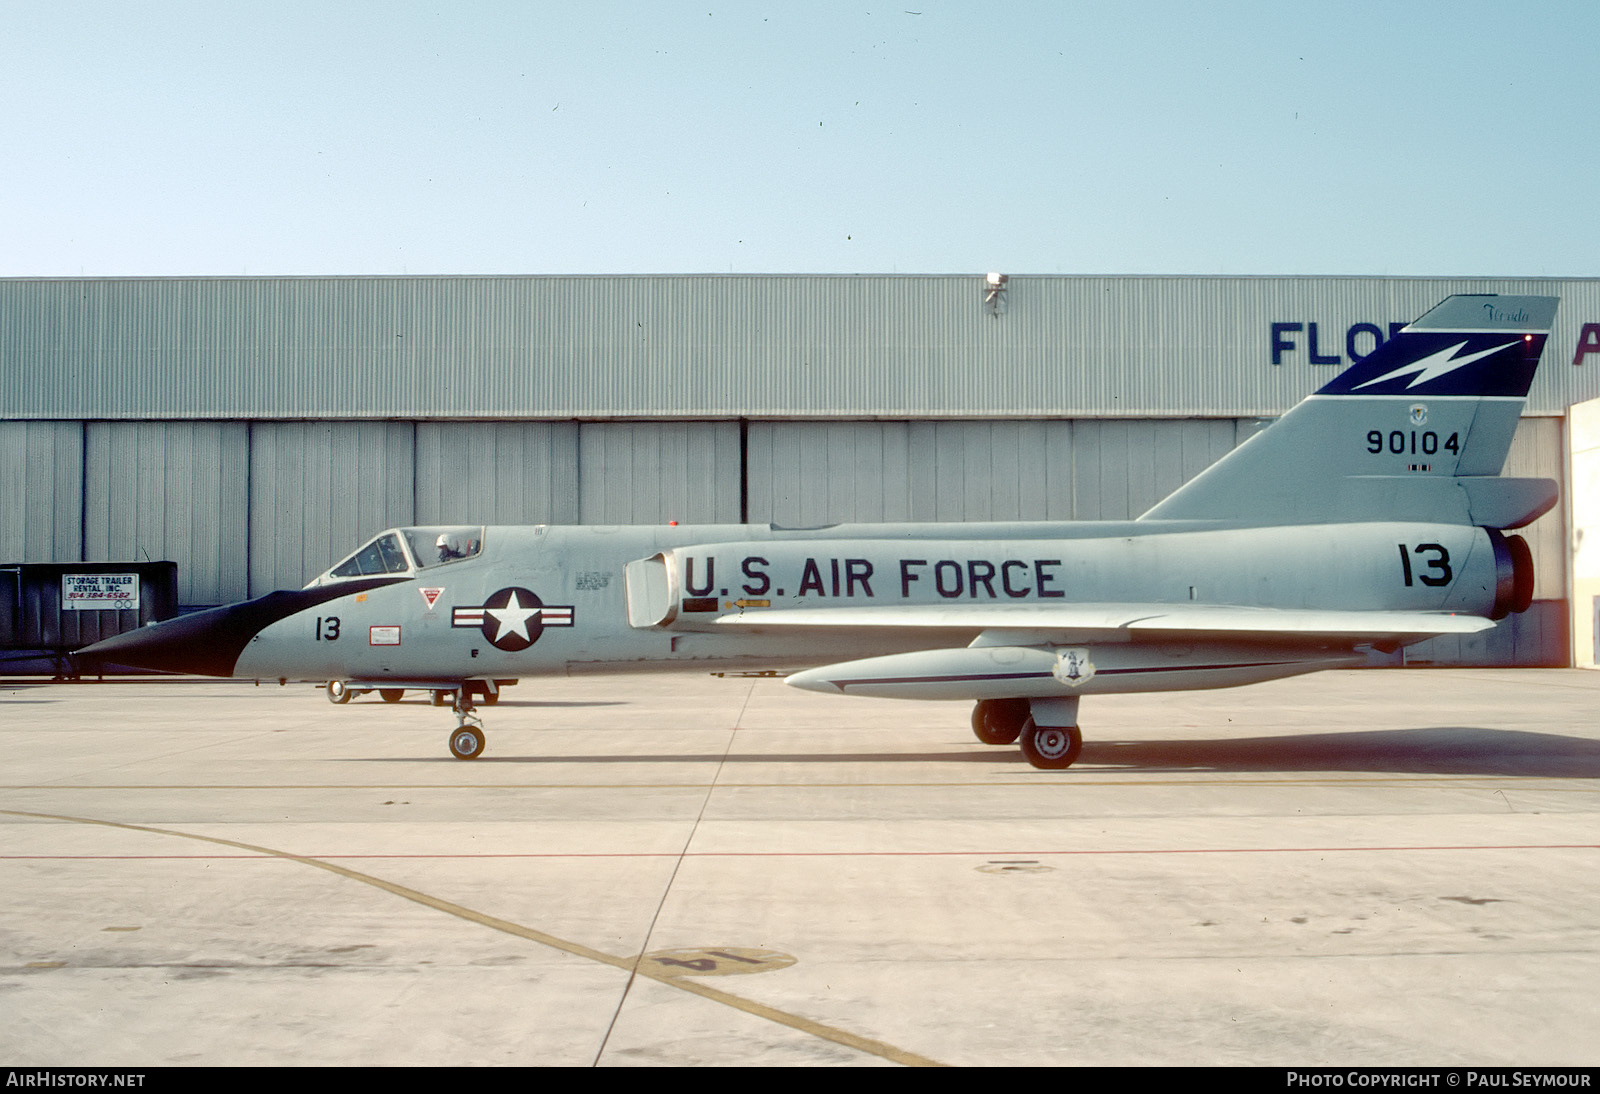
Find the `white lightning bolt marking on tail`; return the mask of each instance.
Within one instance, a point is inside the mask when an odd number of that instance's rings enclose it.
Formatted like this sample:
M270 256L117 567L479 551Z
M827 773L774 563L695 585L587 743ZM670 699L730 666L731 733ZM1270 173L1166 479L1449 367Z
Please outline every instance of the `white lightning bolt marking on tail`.
M1351 390L1357 390L1412 373L1419 373L1407 386L1408 389L1446 374L1485 357L1516 344L1514 341L1459 358L1452 357L1468 344L1464 341L1357 386Z

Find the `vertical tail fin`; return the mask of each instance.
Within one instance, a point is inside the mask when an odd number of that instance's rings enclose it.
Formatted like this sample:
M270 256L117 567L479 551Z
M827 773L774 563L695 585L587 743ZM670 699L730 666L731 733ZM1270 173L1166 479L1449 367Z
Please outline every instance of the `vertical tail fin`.
M1262 431L1148 511L1140 519L1200 519L1272 524L1413 520L1518 528L1554 505L1556 484L1544 479L1498 479L1559 301L1554 297L1458 295L1449 297Z

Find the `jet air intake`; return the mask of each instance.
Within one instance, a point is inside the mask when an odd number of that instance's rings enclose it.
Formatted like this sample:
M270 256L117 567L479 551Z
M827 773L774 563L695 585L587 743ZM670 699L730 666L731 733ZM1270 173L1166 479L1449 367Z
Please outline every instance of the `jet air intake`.
M681 585L675 558L668 553L659 553L644 559L628 563L624 566L626 607L629 625L635 628L666 627L677 617Z
M755 556L760 552L772 553L771 544L722 543L673 548L624 565L626 607L629 625L635 628L697 629L693 624L704 624L724 610L771 606L771 598L749 593L749 585L729 586L716 580L719 560L724 575L732 571L734 558ZM750 580L748 572L738 579L741 583ZM723 596L735 596L725 602Z

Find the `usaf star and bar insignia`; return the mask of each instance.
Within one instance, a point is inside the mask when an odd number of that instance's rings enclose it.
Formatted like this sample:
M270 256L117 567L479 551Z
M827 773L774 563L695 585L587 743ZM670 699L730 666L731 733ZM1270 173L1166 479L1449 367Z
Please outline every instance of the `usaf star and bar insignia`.
M530 590L520 587L510 587L499 590L487 597L481 606L457 606L452 609L451 626L455 628L479 628L486 640L498 649L508 652L517 652L526 649L536 642L547 627L570 627L574 625L575 610L573 606L547 606Z

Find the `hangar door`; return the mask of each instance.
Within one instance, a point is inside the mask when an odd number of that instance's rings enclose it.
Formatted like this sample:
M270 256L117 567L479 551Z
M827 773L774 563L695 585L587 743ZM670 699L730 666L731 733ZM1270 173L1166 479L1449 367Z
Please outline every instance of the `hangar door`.
M1570 478L1572 525L1572 581L1573 597L1572 630L1575 664L1580 667L1600 668L1600 398L1575 405L1569 410Z
M1058 420L810 422L751 422L748 428L748 519L793 526L862 521L1109 520L1134 518L1223 455L1258 428L1256 419L1184 420Z

